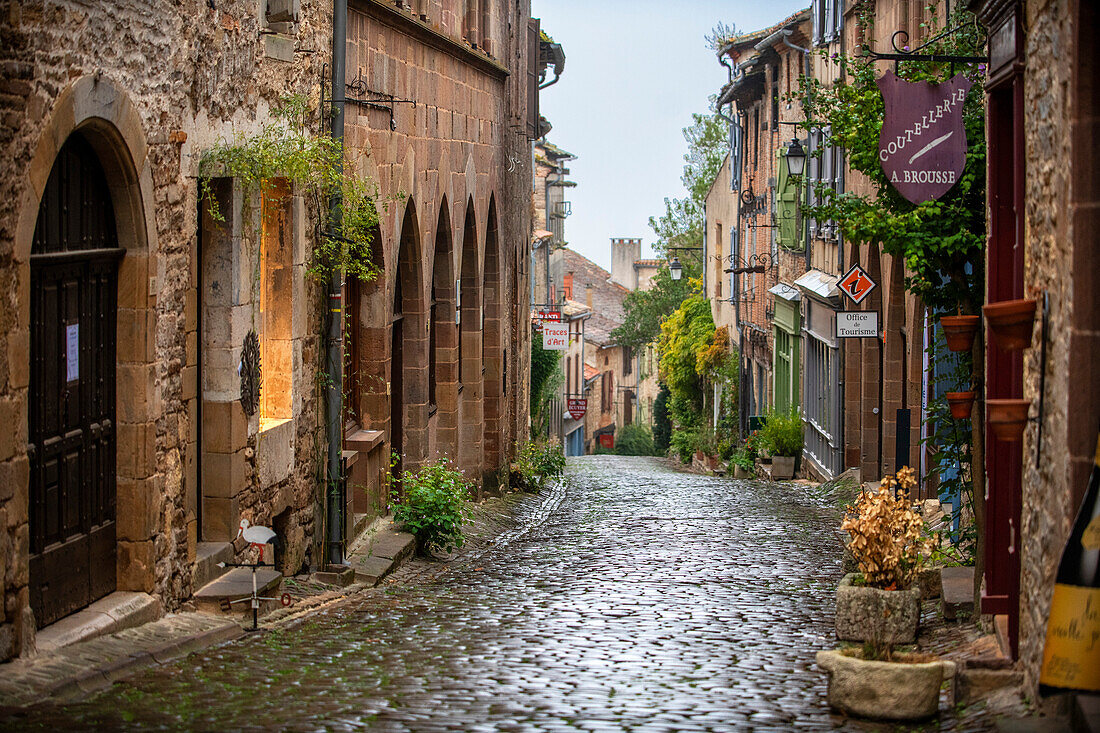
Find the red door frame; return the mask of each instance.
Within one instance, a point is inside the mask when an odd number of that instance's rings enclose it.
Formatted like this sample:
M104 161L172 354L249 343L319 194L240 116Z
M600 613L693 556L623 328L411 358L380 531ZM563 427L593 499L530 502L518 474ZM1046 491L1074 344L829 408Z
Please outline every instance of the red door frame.
M1023 68L1013 63L1004 75L987 85L988 135L988 196L990 211L990 229L987 253L987 302L1024 298L1024 186L1026 169L1023 120L1024 105ZM993 437L986 424L985 462L987 494L986 513L984 589L981 604L982 614L1007 614L1012 658L1016 658L1018 651L1020 579L1020 527L1022 488L1022 442L1003 442ZM990 343L986 352L986 396L992 398L1020 398L1023 394L1022 354L1006 353Z

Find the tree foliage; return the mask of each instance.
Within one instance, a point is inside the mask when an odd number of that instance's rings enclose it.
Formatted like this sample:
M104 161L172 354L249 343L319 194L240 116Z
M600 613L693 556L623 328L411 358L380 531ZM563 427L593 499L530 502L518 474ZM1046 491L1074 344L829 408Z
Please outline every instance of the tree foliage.
M884 103L876 81L878 74L872 59L863 55L834 55L826 58L839 67L839 81L830 86L804 76L798 96L812 125L830 128L832 143L844 147L850 166L869 178L875 192L869 196L848 192L837 195L823 184L817 188L821 203L806 210L809 217L835 220L849 242L880 247L884 253L903 258L907 271L905 286L931 308L942 311L960 308L974 313L982 301L982 250L985 234L985 158L983 69L971 64L962 70L974 83L964 103L963 116L968 145L965 168L959 182L939 200L914 205L902 197L888 181L880 165L878 146L884 115ZM984 53L981 36L971 14L959 10L950 21L962 29L922 49L922 53L979 55ZM902 63L898 75L909 81L943 82L949 77L949 68L919 60ZM860 19L869 29L874 15L865 10Z
M611 332L611 337L616 343L638 349L658 339L662 321L669 316L692 291L691 279L702 274L697 262L684 261L683 277L678 281L672 280L668 267L663 265L654 277L653 284L649 290L636 290L628 293L623 302L624 322Z
M658 344L660 378L668 387L672 397L673 415L682 421L681 415L688 410L698 413L703 408L702 376L699 370L701 354L705 353L712 343L715 330L709 302L701 291L701 281L693 280L696 289L662 325Z
M669 247L702 247L704 228L704 212L706 196L717 174L728 151L727 126L720 116L712 113L705 114L693 113L691 125L683 129L684 137L688 144L688 152L683 156L685 163L681 177L681 181L687 193L684 198L664 198L665 212L657 217L650 217L649 224L659 238L654 248L666 256Z

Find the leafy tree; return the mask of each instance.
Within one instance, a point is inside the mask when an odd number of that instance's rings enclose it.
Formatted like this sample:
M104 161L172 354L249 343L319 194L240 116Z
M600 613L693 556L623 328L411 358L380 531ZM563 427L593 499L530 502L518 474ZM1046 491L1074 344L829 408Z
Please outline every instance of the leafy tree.
M715 113L702 114L693 112L691 125L682 130L688 145L688 152L683 156L685 163L681 177L687 196L683 198L665 198L665 213L657 217L650 217L649 224L659 238L654 248L667 255L668 247L697 247L702 245L704 229L704 210L706 196L719 170L728 151L727 124Z
M713 341L715 329L708 300L701 291L701 281L692 280L696 289L662 325L658 349L660 357L659 373L661 378L668 387L672 397L673 415L682 424L690 413L699 414L703 408L703 378L700 372L700 355L706 353Z
M638 349L656 340L660 334L661 322L673 312L692 291L691 278L700 276L701 272L698 262L685 261L683 277L678 281L672 280L668 267L663 265L654 277L652 289L646 290L636 290L628 293L623 302L624 322L611 332L611 337L616 343Z
M828 59L839 67L839 81L830 86L804 76L798 96L812 124L831 127L832 142L844 148L852 168L867 176L875 190L869 196L848 192L838 195L824 185L817 188L821 203L806 210L809 217L835 220L850 243L878 246L887 254L903 258L907 272L905 286L933 310L976 312L982 301L982 248L985 236L985 198L984 75L981 69L969 65L963 70L974 83L964 103L963 118L968 144L965 167L958 183L940 199L915 205L904 199L888 181L879 161L879 137L885 113L873 60L865 56L836 55ZM971 14L959 10L950 21L962 29L923 49L921 53L975 55L984 54L983 43ZM940 83L948 78L946 67L919 60L902 63L898 74L907 80ZM860 21L870 27L874 15L864 10Z

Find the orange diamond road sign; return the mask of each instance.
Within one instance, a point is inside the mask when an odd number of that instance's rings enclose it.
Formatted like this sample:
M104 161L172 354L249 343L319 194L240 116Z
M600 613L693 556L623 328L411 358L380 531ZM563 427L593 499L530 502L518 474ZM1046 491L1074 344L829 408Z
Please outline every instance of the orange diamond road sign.
M859 304L865 299L877 285L857 263L848 272L841 280L838 285L839 289L847 295L854 303Z

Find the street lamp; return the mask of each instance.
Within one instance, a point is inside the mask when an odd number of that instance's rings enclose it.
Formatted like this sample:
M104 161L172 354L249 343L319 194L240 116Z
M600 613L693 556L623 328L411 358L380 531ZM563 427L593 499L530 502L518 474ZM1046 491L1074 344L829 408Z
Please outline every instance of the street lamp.
M797 138L793 138L787 145L786 154L789 175L793 177L800 178L805 170L806 157L806 153Z
M674 256L669 266L671 277L673 281L680 281L682 274L682 265L677 256Z

